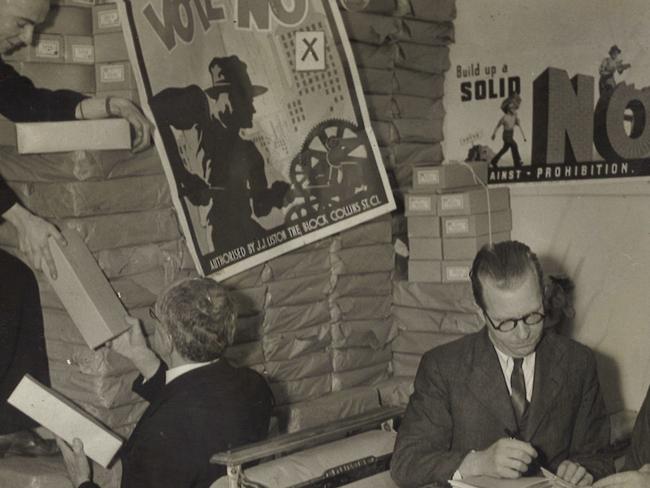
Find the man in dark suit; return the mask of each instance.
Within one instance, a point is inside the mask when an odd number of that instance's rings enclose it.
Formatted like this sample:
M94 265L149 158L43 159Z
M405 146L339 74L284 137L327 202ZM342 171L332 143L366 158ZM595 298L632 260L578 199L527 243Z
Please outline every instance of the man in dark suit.
M273 402L272 394L263 377L249 368L234 368L221 356L233 337L236 318L235 306L224 288L212 280L195 278L182 281L161 295L156 304L154 315L160 319L152 340L152 348L164 359L163 363L148 347L136 320L131 331L115 340L112 346L116 351L132 360L142 374L134 384L134 390L151 402L122 451L123 474L121 487L126 488L206 488L225 473L225 467L210 464L209 459L213 454L263 439L267 434ZM64 442L58 441L74 486L81 488L98 488L90 479L90 470L80 441L75 439L72 450Z
M594 488L646 488L650 487L650 388L649 388L642 406L636 420L632 435L632 441L630 450L626 455L624 472L609 476L601 480L594 484Z
M44 384L50 384L38 288L32 271L19 260L0 249L0 275L5 278L0 286L0 455L36 455L57 453L56 446L42 439L31 430L36 424L5 401L24 374L29 373ZM116 97L91 97L69 90L49 90L35 87L31 80L18 74L15 69L0 58L0 114L15 122L58 121L80 119L96 119L115 116L125 118L131 125L135 133L134 150L141 150L149 146L153 126L131 101ZM5 220L13 225L17 232L19 249L36 269L42 269L46 265L52 277L56 279L56 271L47 240L52 237L65 244L56 227L23 207L15 194L0 175L0 224ZM31 44L35 28L46 20L50 6L50 0L0 0L0 56Z
M515 241L508 241L485 247L476 255L471 272L474 297L487 323L483 330L427 352L422 358L415 380L415 388L398 434L391 470L394 480L402 487L413 487L471 476L484 475L501 478L517 478L542 466L552 470L561 478L581 486L589 486L593 479L609 474L613 469L611 460L595 456L597 451L608 445L609 424L599 387L594 356L588 348L544 328L542 272L537 258L526 245Z

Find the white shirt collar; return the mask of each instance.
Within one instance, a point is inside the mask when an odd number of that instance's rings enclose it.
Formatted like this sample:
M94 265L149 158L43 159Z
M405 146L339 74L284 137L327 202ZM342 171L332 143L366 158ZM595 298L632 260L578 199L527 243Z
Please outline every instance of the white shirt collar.
M534 383L535 361L536 355L536 351L534 351L526 357L525 355L522 365L526 388L526 397L529 402L532 400L532 395ZM514 367L514 359L500 351L497 347L493 345L498 357L499 361L509 393L512 394L510 382L510 377Z
M195 369L211 364L217 361L219 359L211 361L196 363L191 363L179 366L169 369L165 372L166 376L166 384L170 383L175 379L184 374Z

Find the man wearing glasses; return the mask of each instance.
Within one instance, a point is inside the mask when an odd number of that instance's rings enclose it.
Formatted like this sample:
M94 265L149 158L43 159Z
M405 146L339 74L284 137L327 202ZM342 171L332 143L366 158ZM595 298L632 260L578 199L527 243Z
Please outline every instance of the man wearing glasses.
M586 486L613 471L612 460L595 454L607 446L609 439L609 423L600 391L594 356L588 348L544 328L543 274L538 259L528 246L515 240L482 247L473 262L471 277L474 298L484 317L486 325L481 331L427 352L422 358L415 380L414 391L398 434L391 469L394 480L403 488L480 475L510 479L537 473L541 466L556 473L558 477L579 486Z

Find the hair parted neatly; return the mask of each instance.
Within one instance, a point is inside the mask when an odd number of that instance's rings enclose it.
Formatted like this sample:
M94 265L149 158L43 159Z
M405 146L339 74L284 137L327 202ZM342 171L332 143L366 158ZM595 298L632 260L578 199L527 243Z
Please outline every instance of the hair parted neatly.
M474 259L470 273L470 277L474 298L477 304L481 309L485 310L485 303L483 295L483 280L488 279L498 287L504 289L517 285L528 272L534 272L537 276L541 292L543 293L543 273L537 256L527 245L517 241L503 241L490 245L484 245L479 251Z
M188 278L173 284L160 295L156 303L155 311L162 325L170 335L177 351L186 359L196 362L205 362L218 359L232 342L234 337L237 313L235 304L225 288L210 278Z

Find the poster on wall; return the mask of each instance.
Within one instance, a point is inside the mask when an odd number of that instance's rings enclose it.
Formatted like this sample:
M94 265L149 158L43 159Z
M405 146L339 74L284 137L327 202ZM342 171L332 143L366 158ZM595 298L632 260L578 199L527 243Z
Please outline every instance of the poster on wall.
M217 279L225 278L279 255L391 211L395 205L369 119L347 37L334 0L246 0L196 1L137 0L120 2L119 7L132 66L143 108L158 127L155 141L169 181L180 223L199 272Z
M650 124L645 124L650 111L650 46L647 42L647 27L650 23L650 10L646 0L625 0L618 2L606 0L546 0L492 0L488 2L456 0L455 43L450 47L451 67L445 79L445 134L444 149L447 160L489 160L489 184L535 183L565 181L604 181L621 178L650 178Z

